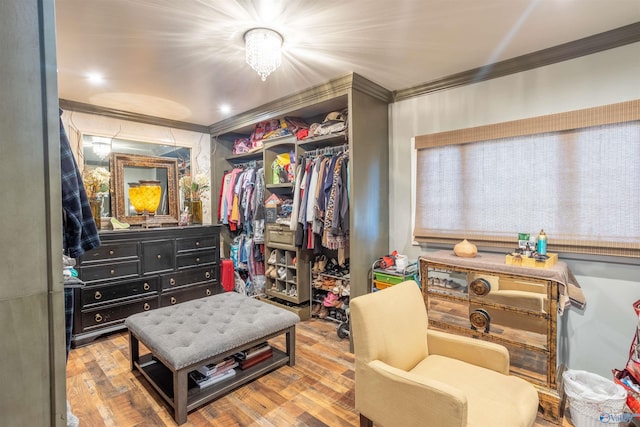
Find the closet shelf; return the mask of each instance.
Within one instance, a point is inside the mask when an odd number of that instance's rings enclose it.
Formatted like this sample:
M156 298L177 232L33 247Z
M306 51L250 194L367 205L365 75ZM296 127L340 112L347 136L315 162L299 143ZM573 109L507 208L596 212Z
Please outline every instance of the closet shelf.
M343 130L335 133L313 137L308 138L298 141L298 146L306 150L330 146L338 144L342 141L348 141L347 130Z
M263 140L264 146L264 148L271 148L278 145L285 144L295 144L297 139L296 139L295 135L283 135L285 136L281 136L272 138L265 140Z
M234 163L237 162L241 162L255 160L263 160L263 155L262 148L254 151L236 155L232 155L226 158L230 162Z

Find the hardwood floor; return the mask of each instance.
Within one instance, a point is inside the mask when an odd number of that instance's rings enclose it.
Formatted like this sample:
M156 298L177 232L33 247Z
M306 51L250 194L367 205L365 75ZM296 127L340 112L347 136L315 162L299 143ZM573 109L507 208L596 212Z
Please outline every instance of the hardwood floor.
M246 385L223 397L189 413L186 426L314 426L357 426L360 420L354 409L354 356L349 351L349 341L338 339L335 323L317 319L312 319L298 324L296 340L296 366L285 366ZM97 340L87 346L71 350L67 366L67 394L73 413L78 416L82 427L175 426L171 410L141 376L130 371L128 356L128 338L126 333L118 333ZM535 427L545 427L554 425L539 418ZM284 350L284 338L271 341L274 345ZM562 426L573 426L566 417Z

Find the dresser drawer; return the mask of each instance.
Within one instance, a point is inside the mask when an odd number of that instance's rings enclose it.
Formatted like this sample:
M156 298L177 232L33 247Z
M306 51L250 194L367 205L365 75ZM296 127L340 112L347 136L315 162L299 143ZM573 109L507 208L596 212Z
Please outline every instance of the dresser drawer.
M161 285L163 290L167 289L176 288L190 284L214 281L217 281L217 276L215 273L216 266L211 267L187 269L175 273L165 274L161 276Z
M143 274L156 273L175 269L175 248L174 241L170 240L160 240L158 241L150 241L142 243Z
M124 242L120 243L106 243L95 249L93 249L85 253L80 259L80 264L109 261L129 259L138 257L138 246L137 242Z
M158 307L158 296L152 296L147 298L141 299L134 301L108 305L93 309L82 310L82 321L83 331L94 329L123 322L130 315L141 312L150 310Z
M110 284L98 286L88 286L81 289L81 301L83 307L89 307L98 304L103 304L123 299L131 299L146 294L150 294L157 293L158 289L158 277L149 277L151 278L120 282L116 284Z
M522 311L529 311L537 313L549 313L550 309L550 302L548 297L549 283L544 280L522 278L474 273L469 273L469 296L470 300L479 304L493 304L500 305Z
M119 279L138 276L139 264L139 260L133 260L131 261L115 262L108 264L92 264L80 267L78 271L80 279L86 283L111 279Z
M288 228L282 227L279 225L267 225L267 231L266 236L268 244L279 244L289 246L295 246L295 233Z
M188 251L202 249L211 249L216 247L217 238L210 236L199 236L201 237L185 238L181 238L176 240L178 252Z
M548 319L511 310L504 310L488 306L471 303L469 307L469 325L477 330L490 333L491 334L514 343L520 343L546 350L548 350L547 336L549 324Z
M173 305L195 299L210 296L222 292L221 286L217 283L214 282L206 285L192 286L179 290L168 292L161 295L161 306Z
M199 251L183 254L177 255L177 264L179 269L198 266L203 265L212 264L216 261L215 256L215 251Z

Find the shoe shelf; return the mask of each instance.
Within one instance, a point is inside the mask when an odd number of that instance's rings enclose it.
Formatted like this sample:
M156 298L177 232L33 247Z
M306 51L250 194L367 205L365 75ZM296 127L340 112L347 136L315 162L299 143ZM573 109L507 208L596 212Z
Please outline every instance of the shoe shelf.
M350 274L348 268L348 264L344 266L338 266L336 260L325 261L325 259L316 259L316 262L310 264L311 300L311 316L338 323L348 322L348 305L350 297Z
M308 303L310 298L309 289L307 282L308 275L307 266L308 262L304 253L300 250L294 247L290 249L285 249L281 247L272 247L267 245L265 254L266 258L265 271L265 293L268 297L288 306L295 305L306 305L307 314L309 312ZM303 260L298 263L298 259Z

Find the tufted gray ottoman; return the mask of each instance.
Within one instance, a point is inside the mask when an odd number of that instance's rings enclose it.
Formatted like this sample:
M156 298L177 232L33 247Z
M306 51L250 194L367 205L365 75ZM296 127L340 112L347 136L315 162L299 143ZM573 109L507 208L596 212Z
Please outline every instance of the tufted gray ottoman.
M167 402L173 408L175 421L180 425L187 421L187 412L225 394L241 385L285 364L295 365L295 324L301 319L293 313L267 303L232 292L229 292L132 315L126 319L125 324L129 330L131 368L140 372ZM188 387L188 373L202 365L214 362L282 334L286 334L286 353L273 347L273 356L255 366L237 373L232 379L201 389ZM141 357L139 343L144 344L151 352Z

